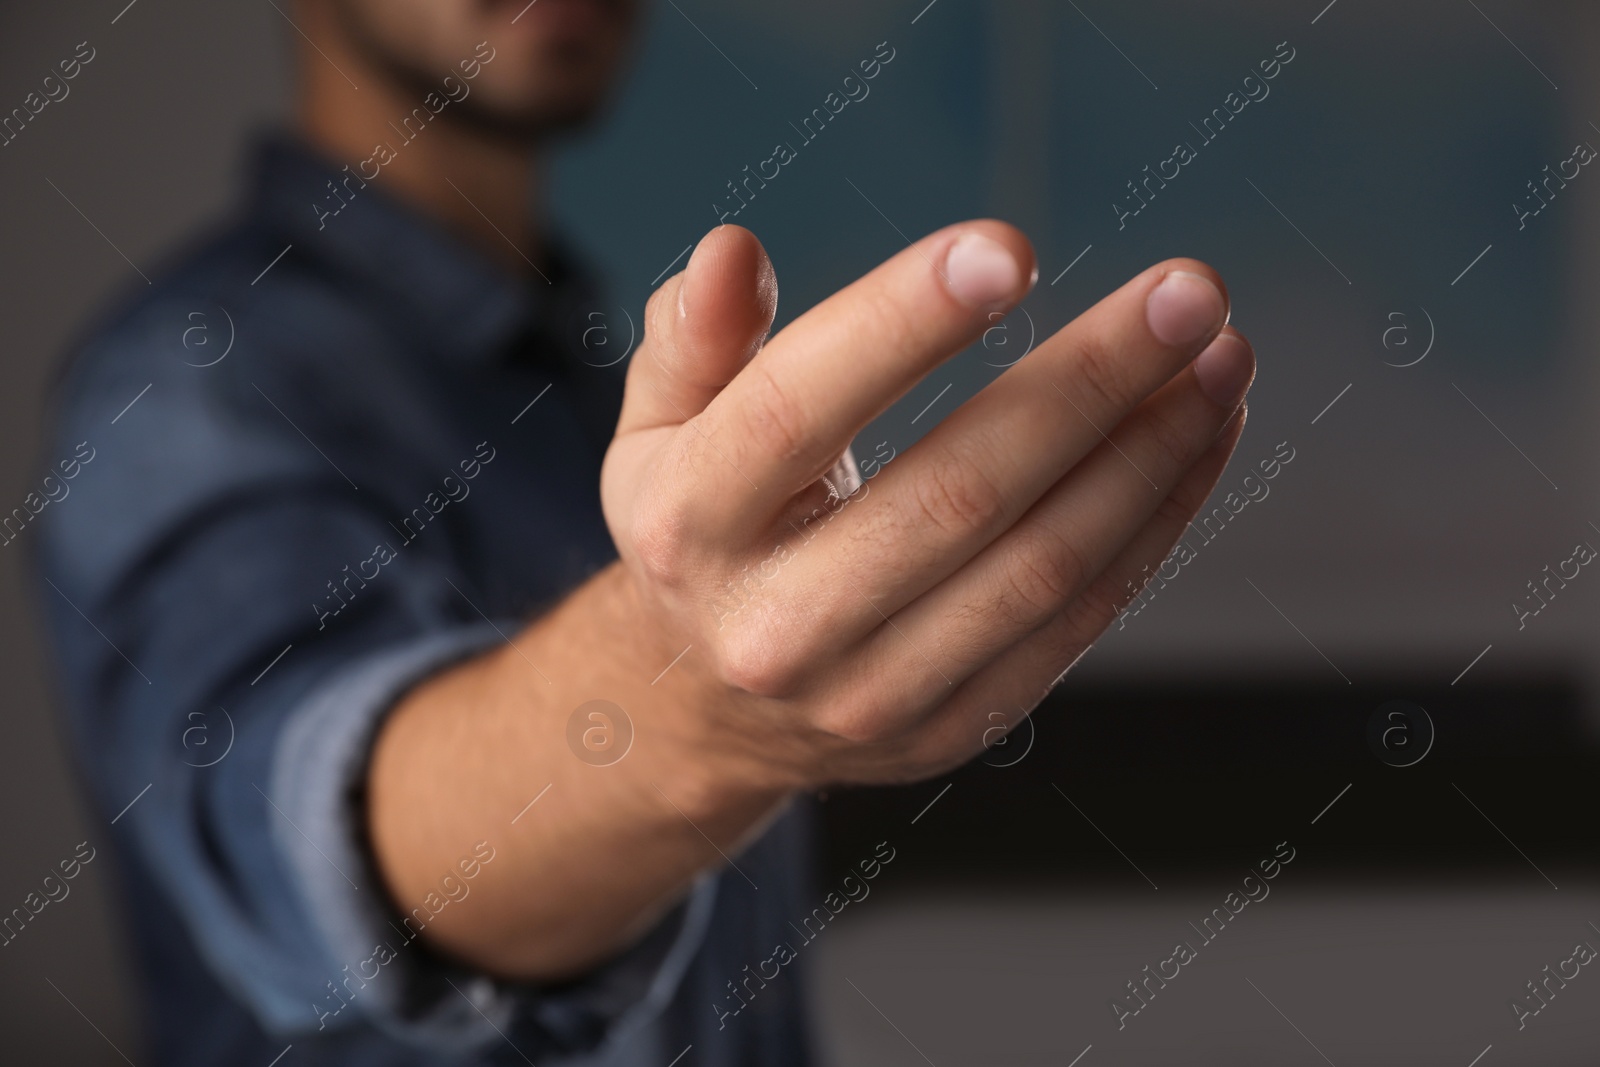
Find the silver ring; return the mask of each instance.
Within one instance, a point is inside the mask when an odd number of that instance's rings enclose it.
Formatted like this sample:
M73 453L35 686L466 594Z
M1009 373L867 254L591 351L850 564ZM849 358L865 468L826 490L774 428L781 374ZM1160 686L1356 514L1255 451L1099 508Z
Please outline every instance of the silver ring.
M851 448L847 447L845 451L822 478L829 490L829 499L844 499L850 497L864 484Z

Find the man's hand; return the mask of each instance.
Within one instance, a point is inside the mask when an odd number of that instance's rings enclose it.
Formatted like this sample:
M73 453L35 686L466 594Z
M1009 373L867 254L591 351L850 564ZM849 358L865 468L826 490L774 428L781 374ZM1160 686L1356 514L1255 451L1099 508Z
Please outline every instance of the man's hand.
M1224 327L1229 309L1219 279L1201 263L1173 260L1146 271L1037 348L843 502L821 477L867 423L1024 297L1037 271L1023 235L998 222L975 222L940 230L806 313L763 345L777 302L771 266L753 234L732 225L715 229L649 303L645 343L631 365L626 403L602 481L608 521L648 620L692 648L702 696L692 713L703 721L685 734L734 776L803 788L833 782L922 778L965 761L980 749L989 710L1030 709L1112 619L1128 582L1162 560L1214 483L1240 432L1234 415L1253 374L1253 356L1242 336Z
M438 675L410 692L380 730L369 771L368 818L373 846L393 900L409 914L472 842L487 838L501 856L479 876L470 899L429 920L425 935L435 947L510 977L557 980L589 969L648 928L702 870L737 852L799 790L830 782L912 780L961 763L980 750L991 712L1030 709L1111 620L1128 584L1164 557L1215 483L1238 437L1254 355L1227 321L1227 296L1210 268L1182 259L1147 270L1030 353L845 500L821 480L867 423L1024 297L1036 274L1030 245L1010 226L977 221L936 232L806 313L769 341L777 288L768 258L747 230L720 226L653 298L600 488L620 559L503 647ZM573 710L598 697L623 707L637 731L626 759L597 768L568 752L565 732Z

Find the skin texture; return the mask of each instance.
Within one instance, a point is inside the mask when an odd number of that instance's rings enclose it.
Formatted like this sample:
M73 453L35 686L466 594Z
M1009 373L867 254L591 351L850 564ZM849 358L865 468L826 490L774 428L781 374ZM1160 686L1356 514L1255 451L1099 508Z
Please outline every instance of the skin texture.
M440 950L506 977L552 981L580 974L625 946L680 897L698 873L738 853L796 793L832 783L913 781L957 766L981 751L991 712L1032 708L1114 617L1128 581L1161 562L1214 485L1240 434L1254 354L1227 321L1226 288L1204 263L1175 259L1146 270L1041 345L841 503L819 479L868 422L1017 303L1037 277L1032 246L1014 227L984 219L934 232L768 337L778 298L775 271L754 235L734 225L714 229L648 303L645 336L630 365L624 410L602 472L601 500L621 558L498 649L432 677L405 696L379 732L369 773L368 830L393 901L408 911L476 840L490 840L498 856L477 878L470 904L445 910L423 934ZM539 262L536 153L545 136L596 110L625 50L632 8L599 4L572 18L542 0L511 28L518 5L459 0L303 0L297 11L320 50L302 55L302 126L334 159L365 157L375 128L413 105L414 73L443 74L485 38L498 50L475 113L446 113L378 180L518 270ZM578 760L566 742L568 716L597 697L625 708L636 730L628 756L603 768ZM1190 295L1180 308L1150 295L1164 283Z

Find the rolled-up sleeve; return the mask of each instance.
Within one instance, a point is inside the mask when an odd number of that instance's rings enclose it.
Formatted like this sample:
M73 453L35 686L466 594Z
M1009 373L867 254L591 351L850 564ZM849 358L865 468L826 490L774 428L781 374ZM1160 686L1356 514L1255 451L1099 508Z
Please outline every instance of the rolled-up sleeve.
M69 383L51 449L69 455L84 440L95 454L28 531L42 580L39 589L91 790L125 854L168 898L195 948L218 979L267 1031L292 1037L371 1026L411 1046L464 1053L514 1033L526 1055L583 1052L619 1037L663 1009L705 936L716 892L710 876L632 948L587 976L552 989L497 981L432 953L386 894L365 835L364 786L372 742L389 710L417 681L500 643L518 622L487 623L466 595L475 586L448 537L405 543L387 519L412 503L383 496L382 457L406 442L364 441L369 467L338 466L277 401L338 411L338 419L360 426L362 404L404 404L365 381L340 396L309 389L263 359L222 364L205 376L164 357L154 359L155 323L182 322L189 304L177 302L123 326ZM344 605L334 584L380 544L395 556Z

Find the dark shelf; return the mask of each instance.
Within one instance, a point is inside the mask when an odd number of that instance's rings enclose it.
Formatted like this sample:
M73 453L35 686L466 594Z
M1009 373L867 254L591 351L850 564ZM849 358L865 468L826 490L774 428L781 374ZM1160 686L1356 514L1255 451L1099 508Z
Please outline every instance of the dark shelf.
M1358 686L1293 683L1097 688L1065 686L1035 712L1033 745L1021 759L1029 727L950 776L906 787L837 789L820 796L822 872L841 871L886 838L898 849L894 883L1065 884L1091 889L1143 884L1134 863L1157 881L1179 881L1244 870L1285 839L1298 850L1300 867L1328 880L1533 878L1589 877L1600 868L1596 783L1600 781L1600 748L1582 727L1582 692L1565 678L1534 677L1454 689L1397 678ZM1436 734L1426 756L1409 766L1390 766L1370 746L1369 724L1378 708L1397 698L1425 707ZM1419 754L1425 726L1405 722L1412 748L1389 751L1390 762L1403 762Z

